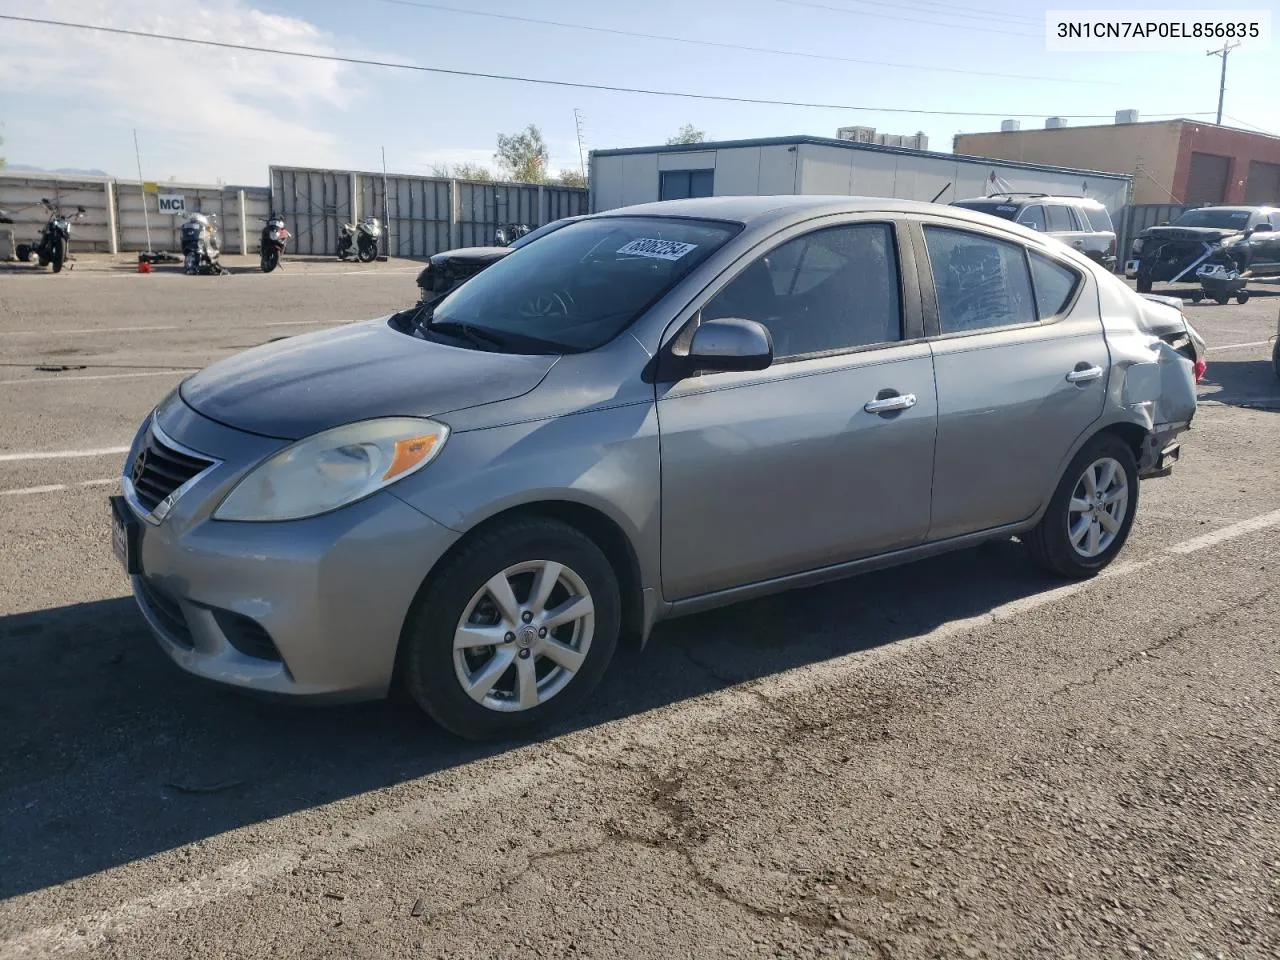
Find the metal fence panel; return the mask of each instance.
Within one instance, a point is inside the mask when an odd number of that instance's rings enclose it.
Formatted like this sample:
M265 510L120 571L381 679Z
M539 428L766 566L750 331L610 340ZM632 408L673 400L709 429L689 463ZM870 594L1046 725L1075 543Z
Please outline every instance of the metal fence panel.
M0 174L0 207L14 222L3 227L13 231L16 243L35 244L49 216L39 200L46 197L61 207L64 213L72 213L78 205L87 208L85 217L72 225L69 250L73 252L110 252L111 237L110 178L80 178L20 173Z
M319 255L335 255L340 226L352 220L351 173L346 171L272 167L270 171L271 211L282 216L294 237L291 251L298 254Z
M269 191L261 187L216 186L169 183L158 184L158 193L181 194L185 200L185 213L173 215L159 212L156 194L145 193L137 181L117 181L115 186L121 251L140 251L148 249L148 229L151 250L177 252L181 249L180 228L187 214L199 212L215 218L221 250L226 254L256 251L260 217L265 216L269 201ZM245 194L246 229L249 235L247 245L241 247L240 192ZM146 216L142 213L145 202Z

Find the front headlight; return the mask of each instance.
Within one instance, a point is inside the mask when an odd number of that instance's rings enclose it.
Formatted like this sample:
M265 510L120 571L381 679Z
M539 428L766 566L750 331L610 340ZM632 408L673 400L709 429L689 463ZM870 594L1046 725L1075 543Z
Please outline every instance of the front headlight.
M242 478L213 513L214 519L242 521L277 521L301 519L328 512L368 496L428 465L439 453L449 434L448 426L425 418L387 418L358 422L328 430L295 443L264 461Z

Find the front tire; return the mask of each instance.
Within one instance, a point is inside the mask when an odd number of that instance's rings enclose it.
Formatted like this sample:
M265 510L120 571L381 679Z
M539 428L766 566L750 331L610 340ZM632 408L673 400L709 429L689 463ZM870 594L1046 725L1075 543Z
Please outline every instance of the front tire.
M67 239L60 238L55 242L51 262L52 269L54 273L61 272L62 268L67 259L68 249Z
M403 681L414 700L443 727L464 738L483 740L527 734L573 712L598 684L614 654L620 629L621 603L617 578L607 558L595 543L575 528L551 519L525 519L496 526L463 545L425 584L408 615L401 638L400 669Z
M260 261L261 271L265 273L270 273L277 267L279 260L279 255L278 251L269 248L262 251Z
M368 263L374 261L377 255L376 245L362 245L358 252L358 258L361 263Z
M1024 540L1035 561L1053 573L1075 579L1084 579L1095 575L1107 566L1121 550L1130 532L1138 506L1139 484L1135 455L1129 445L1113 434L1101 434L1088 442L1069 464L1042 519Z

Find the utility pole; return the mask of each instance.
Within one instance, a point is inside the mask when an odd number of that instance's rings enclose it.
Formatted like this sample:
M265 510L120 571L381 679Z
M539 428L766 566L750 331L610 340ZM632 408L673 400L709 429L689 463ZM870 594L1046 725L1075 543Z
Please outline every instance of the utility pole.
M133 131L133 137L135 145L135 157L137 164L139 179L138 185L141 199L148 255L153 253L149 225L146 197L146 188L142 178L142 172L136 127Z
M582 118L579 109L574 109L575 124L580 157L580 165L584 181L586 178L585 158L583 144L583 139Z
M1207 56L1220 56L1222 60L1222 65L1219 96L1216 120L1217 126L1222 124L1227 68L1227 59L1231 51L1240 46L1240 41L1225 43L1222 49L1207 51Z

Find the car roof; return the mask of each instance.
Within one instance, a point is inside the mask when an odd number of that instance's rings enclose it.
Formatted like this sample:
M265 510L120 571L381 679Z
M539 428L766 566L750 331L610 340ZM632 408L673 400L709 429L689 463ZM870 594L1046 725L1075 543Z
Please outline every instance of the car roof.
M726 196L660 201L613 209L594 215L599 217L634 216L652 216L709 219L736 222L751 227L805 220L828 215L865 212L872 213L931 214L988 225L990 221L985 215L949 205L899 199L847 196L797 195L753 196Z
M1186 213L1202 210L1208 210L1234 212L1246 212L1250 213L1259 212L1270 212L1279 208L1266 205L1205 205L1207 206L1192 208L1183 212Z
M1064 195L1034 194L1016 194L998 194L980 197L964 198L953 203L958 204L977 202L992 202L1008 204L1032 204L1050 202L1071 203L1097 207L1105 206L1098 200L1091 197Z

